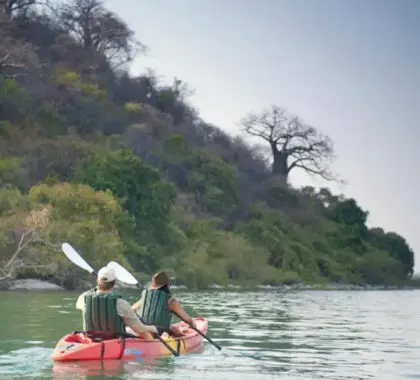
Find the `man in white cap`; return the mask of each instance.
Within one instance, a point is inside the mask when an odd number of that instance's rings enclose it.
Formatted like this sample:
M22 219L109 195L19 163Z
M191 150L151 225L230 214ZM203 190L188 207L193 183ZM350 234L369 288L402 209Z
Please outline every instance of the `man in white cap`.
M127 334L126 327L130 327L130 332L140 337L148 337L148 333L157 333L156 327L152 325L148 326L142 323L132 309L130 304L125 300L114 289L116 281L116 274L113 268L107 266L100 269L97 276L97 287L81 294L78 299L75 307L83 312L83 329L92 333L98 333L104 336L114 337Z

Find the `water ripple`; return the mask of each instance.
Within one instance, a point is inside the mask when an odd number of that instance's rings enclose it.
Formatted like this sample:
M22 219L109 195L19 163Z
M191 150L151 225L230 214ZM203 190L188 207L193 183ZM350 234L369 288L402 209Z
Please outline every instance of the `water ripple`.
M209 318L209 335L224 348L220 352L206 342L202 352L187 355L179 358L150 359L141 363L120 361L77 363L52 363L50 357L56 341L67 332L80 327L80 313L73 308L78 294L49 293L32 296L28 293L10 296L6 293L0 294L9 311L0 327L0 379L32 378L85 379L91 376L98 378L130 379L201 379L236 380L257 379L262 380L281 379L382 379L387 380L420 379L420 325L418 321L418 291L405 292L389 291L352 292L338 291L309 291L305 292L263 291L248 292L232 291L182 292L177 290L177 295L192 315L202 315ZM130 302L136 298L131 294Z

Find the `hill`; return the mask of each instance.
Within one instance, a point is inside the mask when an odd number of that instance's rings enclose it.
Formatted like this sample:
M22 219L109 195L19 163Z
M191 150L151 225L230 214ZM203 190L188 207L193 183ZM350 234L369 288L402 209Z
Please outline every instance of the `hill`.
M178 281L193 287L204 287L211 283L277 284L304 281L309 283L402 284L412 277L415 256L404 238L396 233L366 226L368 212L360 208L356 200L333 194L326 188L294 188L287 182L290 171L303 170L330 180L337 180L327 165L334 155L333 142L298 118L289 115L284 108L275 106L245 116L242 122L244 131L261 139L272 152L272 164L257 150L238 137L233 137L202 120L188 99L189 87L176 77L171 85L161 84L151 72L133 78L127 71L136 54L144 53L146 48L123 21L99 0L71 0L51 6L39 1L7 0L0 10L0 257L2 272L0 279L6 287L15 277L35 277L49 279L68 288L82 285L86 275L67 262L59 250L60 242L69 241L96 267L114 259L146 278L160 267L171 271Z

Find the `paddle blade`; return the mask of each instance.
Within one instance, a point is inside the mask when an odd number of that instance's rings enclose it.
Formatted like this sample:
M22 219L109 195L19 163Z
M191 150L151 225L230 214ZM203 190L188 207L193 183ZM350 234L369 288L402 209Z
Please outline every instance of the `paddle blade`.
M69 243L63 243L62 245L62 249L64 253L70 261L71 261L76 265L92 274L94 270L79 254Z
M136 285L138 284L138 282L134 276L126 269L115 261L110 261L107 266L108 266L114 269L117 277L118 279L119 280L127 284Z

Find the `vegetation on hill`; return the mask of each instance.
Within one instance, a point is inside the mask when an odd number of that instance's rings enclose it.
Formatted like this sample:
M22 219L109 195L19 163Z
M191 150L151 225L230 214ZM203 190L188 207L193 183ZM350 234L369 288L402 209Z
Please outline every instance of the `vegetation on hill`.
M334 155L332 140L277 106L244 117L242 124L247 134L259 137L272 152L272 164L257 150L238 137L232 137L201 119L188 100L189 87L176 77L171 85L162 85L152 73L130 76L127 69L135 55L147 50L119 16L108 11L100 0L71 0L48 4L35 0L6 0L0 10L0 265L3 284L16 277L36 277L50 279L69 288L80 285L87 275L69 263L59 251L61 242L68 241L96 267L114 259L145 278L160 268L169 269L179 282L195 287L216 283L278 284L302 281L316 283L330 282L382 284L403 283L413 275L414 255L404 238L395 233L365 226L368 214L355 200L332 194L328 188L294 188L287 182L290 171L301 170L336 181L328 166Z

